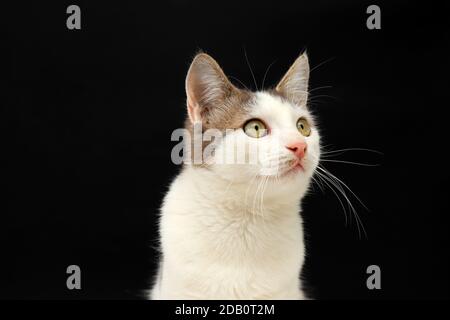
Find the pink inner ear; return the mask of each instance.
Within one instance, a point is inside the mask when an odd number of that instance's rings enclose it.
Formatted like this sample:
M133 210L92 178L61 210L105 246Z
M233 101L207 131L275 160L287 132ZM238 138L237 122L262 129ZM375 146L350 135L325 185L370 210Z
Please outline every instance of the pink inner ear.
M191 123L194 123L196 119L195 109L196 102L194 102L195 100L193 99L194 95L193 94L192 89L189 84L189 82L188 81L186 89L187 101L186 100L188 115L190 119Z
M197 103L194 107L193 104L188 97L187 102L188 115L192 124L198 121L201 121L200 110Z
M189 102L188 103L187 107L188 111L188 115L190 119L190 120L193 124L195 122L193 112L194 114L194 112L193 108Z

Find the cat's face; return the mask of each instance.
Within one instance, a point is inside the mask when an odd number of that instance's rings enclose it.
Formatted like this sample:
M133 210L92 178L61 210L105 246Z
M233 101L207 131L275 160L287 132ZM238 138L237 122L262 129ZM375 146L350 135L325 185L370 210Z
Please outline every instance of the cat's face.
M215 61L206 54L199 54L193 61L186 82L188 111L189 113L188 126L192 131L192 123L201 124L204 134L214 128L220 136L214 135L213 142L201 144L204 152L203 166L223 178L235 182L248 182L255 179L264 179L273 186L284 188L293 186L306 190L320 157L320 137L312 116L306 106L309 71L308 61L305 54L298 58L274 90L258 92L251 92L237 88L231 84Z

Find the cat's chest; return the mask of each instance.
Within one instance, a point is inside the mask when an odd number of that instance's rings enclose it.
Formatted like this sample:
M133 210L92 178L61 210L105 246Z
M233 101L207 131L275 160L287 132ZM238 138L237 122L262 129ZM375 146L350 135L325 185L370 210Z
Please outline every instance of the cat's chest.
M178 245L182 242L182 246L187 250L194 248L198 255L207 257L215 261L227 261L231 264L243 262L259 264L263 261L286 261L286 256L295 258L303 249L303 235L299 214L294 212L290 216L285 215L275 216L276 212L270 211L251 212L245 207L235 207L232 212L218 206L209 209L203 208L202 214L196 215L190 218L185 217L184 221L177 222L185 228L179 229L180 233L176 236Z
M285 261L287 257L298 258L297 252L303 252L303 235L301 218L299 212L299 199L290 202L264 199L258 199L244 193L240 194L233 189L219 192L220 188L214 188L192 192L193 187L188 188L181 184L176 183L169 194L165 201L161 223L161 231L163 243L179 256L186 256L187 261L199 260L204 258L210 261L228 262L232 265L244 262L250 264L268 260L273 261Z

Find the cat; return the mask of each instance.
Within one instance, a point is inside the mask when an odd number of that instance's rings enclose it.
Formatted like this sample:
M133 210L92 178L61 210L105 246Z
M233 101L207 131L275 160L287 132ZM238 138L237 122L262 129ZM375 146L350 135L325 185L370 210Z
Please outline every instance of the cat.
M213 151L200 165L188 161L172 183L162 205L159 228L161 251L161 259L157 277L148 296L152 299L307 299L299 277L305 258L304 238L301 214L301 201L308 189L320 157L320 135L315 121L307 106L308 94L309 66L307 53L301 54L274 88L255 92L240 88L232 84L216 61L205 53L198 53L193 60L186 77L187 112L186 129L192 134L196 124L202 126L201 130L216 129L225 133L222 139L214 145ZM241 163L223 163L218 156L236 151L236 141L242 141L248 148L244 150L247 161L257 149L256 161ZM202 150L211 146L203 141L201 145Z

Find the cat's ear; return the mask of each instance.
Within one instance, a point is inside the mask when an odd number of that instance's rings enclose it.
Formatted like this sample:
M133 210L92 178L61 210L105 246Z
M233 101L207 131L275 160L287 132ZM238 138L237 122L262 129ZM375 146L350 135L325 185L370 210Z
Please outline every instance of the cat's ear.
M306 105L307 100L308 96L308 87L309 75L310 71L308 59L306 52L305 52L296 59L287 72L280 81L276 87L276 91L278 92L296 104L302 105Z
M221 104L229 96L238 91L238 90L228 79L216 61L210 56L204 53L201 53L196 55L189 69L186 79L186 85L187 105L189 117L192 122L200 121L213 107Z

